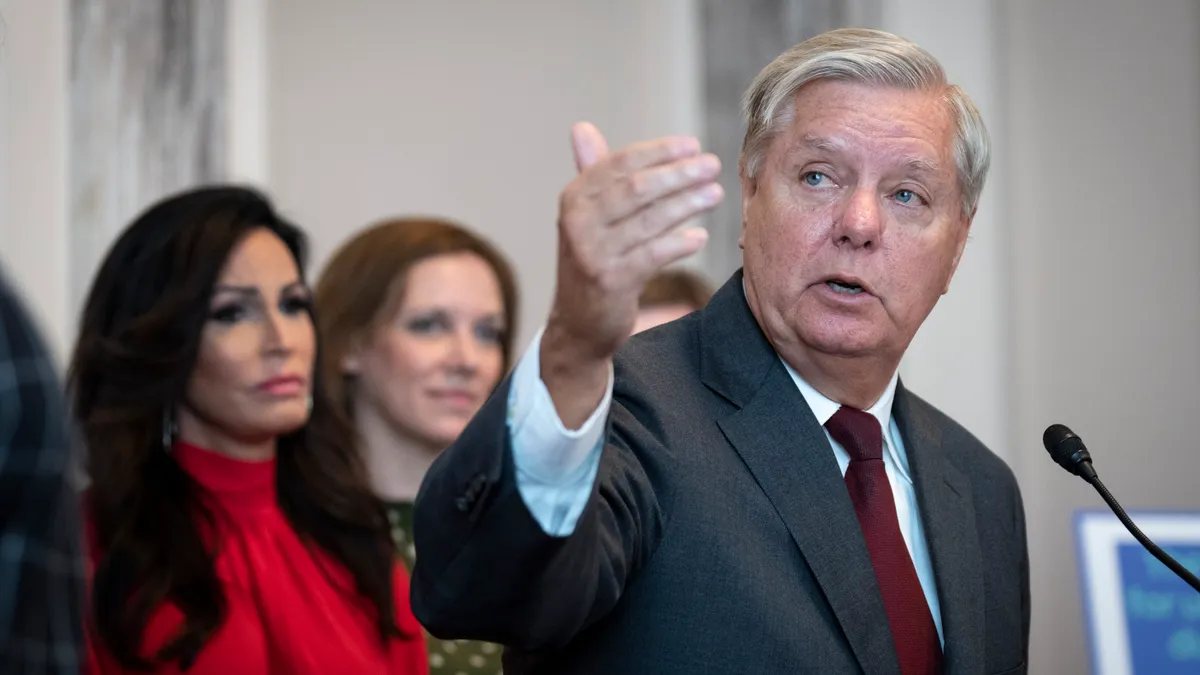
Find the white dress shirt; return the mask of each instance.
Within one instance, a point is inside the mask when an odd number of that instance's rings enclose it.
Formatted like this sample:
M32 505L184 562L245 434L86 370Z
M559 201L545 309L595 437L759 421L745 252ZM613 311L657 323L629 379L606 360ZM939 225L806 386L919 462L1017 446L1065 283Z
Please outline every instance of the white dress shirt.
M606 394L587 421L578 430L567 430L560 419L540 374L539 350L542 334L540 330L514 369L508 403L508 420L518 489L528 509L548 535L561 537L570 535L587 503L599 468L607 417L612 402L613 376L610 370ZM900 528L931 611L940 639L944 642L940 609L933 570L903 441L892 415L892 408L898 377L894 374L883 396L867 411L878 419L883 430L883 460L895 502ZM820 394L784 362L790 375L822 427L841 406ZM824 430L844 477L850 460L848 453Z

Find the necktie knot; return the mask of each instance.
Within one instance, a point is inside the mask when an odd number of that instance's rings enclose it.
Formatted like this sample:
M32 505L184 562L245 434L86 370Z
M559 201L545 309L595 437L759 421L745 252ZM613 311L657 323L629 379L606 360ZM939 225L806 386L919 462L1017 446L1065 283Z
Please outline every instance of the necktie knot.
M842 406L825 424L831 436L842 446L853 461L882 460L882 429L877 419L869 413L849 407Z

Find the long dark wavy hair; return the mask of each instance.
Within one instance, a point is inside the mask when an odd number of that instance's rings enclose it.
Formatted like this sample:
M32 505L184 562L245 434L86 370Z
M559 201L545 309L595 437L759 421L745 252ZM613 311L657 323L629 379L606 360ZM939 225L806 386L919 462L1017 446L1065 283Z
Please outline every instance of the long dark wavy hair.
M69 371L69 386L74 414L87 441L90 481L87 502L97 556L91 596L91 616L98 639L125 668L151 669L151 659L188 666L225 618L227 602L214 568L215 553L202 542L203 526L214 523L204 492L163 448L164 407L183 400L194 367L214 287L231 250L249 233L262 227L276 234L290 250L303 277L307 245L303 232L280 216L264 195L235 185L200 188L165 198L141 214L114 243L94 280L82 314L79 336ZM406 638L397 627L393 595L394 553L384 506L369 489L348 418L331 402L319 369L314 368L312 413L305 427L277 439L277 498L284 514L301 537L329 554L353 575L359 595L370 605L382 640ZM164 602L174 603L186 618L178 635L154 655L140 654L142 636L152 612Z

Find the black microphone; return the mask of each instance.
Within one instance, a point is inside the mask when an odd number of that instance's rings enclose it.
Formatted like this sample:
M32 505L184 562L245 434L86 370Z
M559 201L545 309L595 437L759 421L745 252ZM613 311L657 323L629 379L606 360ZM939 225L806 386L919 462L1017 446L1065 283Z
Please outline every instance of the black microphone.
M1043 445L1055 461L1065 469L1082 478L1094 487L1126 528L1135 538L1145 548L1172 571L1200 593L1200 580L1150 540L1132 521L1118 502L1100 480L1092 464L1091 456L1081 438L1064 425L1055 424L1048 427L1043 434Z

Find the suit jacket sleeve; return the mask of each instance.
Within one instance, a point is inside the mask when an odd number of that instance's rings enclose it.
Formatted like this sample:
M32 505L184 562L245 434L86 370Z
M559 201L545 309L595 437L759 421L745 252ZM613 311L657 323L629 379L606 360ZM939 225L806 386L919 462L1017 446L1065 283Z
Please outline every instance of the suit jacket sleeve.
M601 402L581 427L575 430L565 429L547 389L540 377L539 353L541 336L539 332L514 370L508 397L508 424L518 489L527 507L546 533L556 536L567 536L573 532L579 517L586 506L597 474L612 397L612 375L610 370L607 389Z
M510 431L506 419L511 381L506 379L456 441L437 461L427 476L416 501L414 531L417 559L414 566L411 599L415 615L438 638L478 639L529 650L558 648L614 607L631 576L650 558L663 532L665 508L670 498L660 479L671 461L666 449L642 422L648 412L637 392L643 392L632 373L622 373L618 365L612 406L609 412L596 478L573 530L565 537L546 532L530 511L517 484Z
M1020 590L1020 595L1022 607L1022 644L1025 663L1029 662L1029 654L1031 613L1030 567L1025 512L1019 487L1013 487L1016 492L1015 499L1017 543L1021 547Z
M0 672L76 673L83 659L82 587L83 568L77 496L70 481L71 457L65 404L52 358L25 307L4 278L0 276L0 548L6 552L0 559Z

